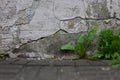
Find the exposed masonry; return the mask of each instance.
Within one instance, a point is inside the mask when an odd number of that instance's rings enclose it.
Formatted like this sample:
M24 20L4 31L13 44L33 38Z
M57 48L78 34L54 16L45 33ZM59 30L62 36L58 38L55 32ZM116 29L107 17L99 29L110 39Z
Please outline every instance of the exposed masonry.
M71 35L75 33L86 32L93 27L108 28L113 28L117 31L119 31L120 29L120 9L119 11L120 5L119 7L120 1L118 0L70 0L26 0L28 1L22 0L1 0L0 3L0 53L3 53L14 52L14 50L19 49L26 46L26 45L30 45L34 43L37 47L36 48L41 48L40 45L37 46L37 42L39 43L39 41L44 43L44 40L46 44L50 44L48 46L44 46L43 48L44 49L50 45L53 44L51 41L56 42L60 40L64 43L66 41L62 40L62 36L63 34L64 38ZM34 49L34 51L40 51L35 49ZM49 43L46 42L47 38ZM61 44L57 45L60 46L60 45Z
M29 46L37 45L36 46L39 44L44 45L43 46L38 48L40 48L45 49L49 49L48 51L46 52L40 50L40 51L36 49L33 49L32 55L34 53L35 55L32 56L35 57L40 57L40 59L53 58L55 57L53 56L57 57L56 56L61 59L78 59L79 57L79 56L75 54L75 55L72 54L68 55L62 55L62 58L61 55L55 54L56 53L62 54L59 52L59 50L60 46L64 44L62 44L60 43L63 42L64 43L64 39L61 41L59 41L60 38L61 40L61 37L59 35L63 35L62 36L65 34L68 34L64 37L71 35L71 33L70 35L68 31L67 33L67 31L63 29L59 29L59 30L55 32L55 33L48 36L39 38L35 40L33 40L27 41L27 42L20 45L18 46L20 47L14 48L13 47L12 52L15 53L22 53L22 54L27 52L25 51L24 53L24 48L28 48L29 50ZM85 20L87 22L87 21L91 21L90 20L97 22L95 21L102 21L111 20L115 20L120 21L118 20L120 19L116 18L112 17L114 18L110 18L98 19L82 19ZM46 46L44 46L45 45L47 44L46 42L47 41L53 42L53 43L47 43L49 44L47 45L55 44L53 45L58 46L57 48L50 46L51 47L47 46L48 47L46 48L45 48ZM74 20L80 17L75 17L77 18L74 18L63 20L64 21ZM41 53L42 52L44 54L48 54L49 53L49 55L47 55L47 57L43 57L44 55L41 55ZM94 53L95 49L93 48L91 51L92 52L87 51L89 52L87 53ZM88 29L92 27L91 26L89 23L89 22L88 23L89 24L85 24L89 26L88 27ZM58 35L58 37L56 37L56 34L60 32L63 32ZM67 43L71 42L71 40L70 41L66 39L65 39ZM110 29L111 28L115 29L113 28L117 28L111 25ZM56 41L54 40L58 40L58 43L57 44L55 43L54 42ZM42 43L41 40L45 41L45 42L45 44ZM76 36L75 39L78 38L78 36L74 35L72 36ZM117 30L115 31L119 31L120 30L118 27ZM38 55L36 53L36 51L39 55L40 54L40 56L35 56ZM87 32L88 30L84 31L82 32ZM50 40L49 39L53 38L54 39ZM109 21L106 23L109 24ZM50 53L49 50L50 50L52 52ZM72 37L69 38L67 39L72 39L70 38ZM20 51L23 50L23 52ZM74 55L76 57L73 57ZM69 58L66 57L71 57ZM118 26L118 24L116 25ZM78 34L80 34L79 32ZM56 38L54 38L55 36ZM75 41L77 40L73 40ZM35 53L33 52L35 51ZM40 52L39 54L38 52ZM29 54L31 54L30 52ZM30 55L29 57L31 57ZM42 56L43 58L41 58ZM53 50L55 51L52 51Z
M112 17L110 18L97 19L91 18L86 18L76 17L74 18L61 20L59 21L66 21L73 20L77 18L79 18L83 20L89 21L90 20L95 20L93 21L99 20L103 20L101 21L105 20L109 20L112 19L116 20L120 20L119 18ZM63 29L59 29L59 30L54 33L54 34L44 37L39 38L35 40L31 40L25 43L21 44L18 48L18 49L27 44L31 43L32 42L36 42L42 39L52 36L61 31L65 32L67 35L68 32L67 31Z

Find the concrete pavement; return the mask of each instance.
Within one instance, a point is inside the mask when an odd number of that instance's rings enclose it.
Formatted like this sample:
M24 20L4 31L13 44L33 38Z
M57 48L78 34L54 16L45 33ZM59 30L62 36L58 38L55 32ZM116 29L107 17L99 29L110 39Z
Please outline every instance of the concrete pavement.
M104 60L93 61L89 60L60 60L62 61L56 60L41 60L37 61L35 60L17 59L10 59L8 60L0 60L0 80L120 80L120 68L112 68L111 65L114 64L110 61Z

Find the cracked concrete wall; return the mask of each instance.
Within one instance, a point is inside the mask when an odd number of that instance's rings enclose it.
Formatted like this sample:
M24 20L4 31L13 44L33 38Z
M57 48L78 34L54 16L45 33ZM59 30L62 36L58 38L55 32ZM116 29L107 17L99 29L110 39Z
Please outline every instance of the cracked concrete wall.
M19 49L21 46L22 45L26 44L35 40L40 40L44 37L47 37L51 35L55 35L59 33L59 35L64 34L66 34L71 35L69 34L67 33L77 33L85 31L93 27L107 28L111 27L117 29L115 30L120 30L119 28L120 26L120 0L0 0L0 52L2 53L6 53L13 50L17 48ZM50 44L52 42L50 42L46 44Z

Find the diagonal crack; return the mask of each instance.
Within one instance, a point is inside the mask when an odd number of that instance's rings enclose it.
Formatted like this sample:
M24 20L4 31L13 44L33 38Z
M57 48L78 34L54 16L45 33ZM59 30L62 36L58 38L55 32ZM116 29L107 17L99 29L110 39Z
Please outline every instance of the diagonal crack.
M52 36L59 32L60 31L64 31L62 32L68 33L68 32L62 29L60 29L55 32L55 33L45 37L41 37L37 39L28 41L25 43L21 44L18 48L15 48L11 51L14 53L20 49L21 47L30 43L40 41L38 40L44 39L50 36Z
M120 20L119 18L112 17L106 18L83 18L79 16L77 16L77 17L65 19L60 19L62 20L58 19L61 21L66 21L73 20L77 18L79 18L83 20L106 20L113 19Z

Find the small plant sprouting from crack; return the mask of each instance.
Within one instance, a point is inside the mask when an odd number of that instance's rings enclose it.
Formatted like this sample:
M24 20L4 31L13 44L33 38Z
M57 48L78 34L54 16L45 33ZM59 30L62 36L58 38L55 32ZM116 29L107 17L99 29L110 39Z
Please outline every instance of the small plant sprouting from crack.
M61 50L64 51L73 51L79 55L80 55L81 58L85 58L86 57L86 53L87 49L88 48L90 43L94 36L97 30L97 28L94 28L90 30L87 35L81 34L78 39L77 42L76 46L74 46L70 44L66 44L62 46L61 45Z
M113 29L107 29L100 31L100 32L97 39L98 41L97 46L98 52L97 52L92 56L90 56L86 57L86 53L87 49L88 48L90 43L94 36L97 30L95 27L94 29L90 30L87 35L81 34L79 38L78 39L77 43L75 47L74 46L70 44L66 44L62 46L61 45L61 50L64 51L72 51L80 55L81 58L96 59L104 59L111 60L115 63L111 66L116 67L120 67L120 32L117 34L114 33Z

